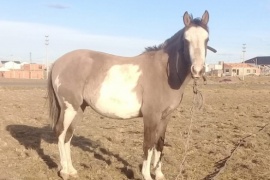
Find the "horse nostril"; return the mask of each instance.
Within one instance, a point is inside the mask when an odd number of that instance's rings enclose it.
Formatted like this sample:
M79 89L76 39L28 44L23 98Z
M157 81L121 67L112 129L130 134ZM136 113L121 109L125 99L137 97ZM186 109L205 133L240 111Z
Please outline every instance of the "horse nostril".
M196 66L196 68L193 64L191 67L191 73L193 76L194 77L199 77L204 73L205 69L204 65L203 67L200 67Z
M193 74L197 74L194 68L194 65L192 65L191 68L191 73Z

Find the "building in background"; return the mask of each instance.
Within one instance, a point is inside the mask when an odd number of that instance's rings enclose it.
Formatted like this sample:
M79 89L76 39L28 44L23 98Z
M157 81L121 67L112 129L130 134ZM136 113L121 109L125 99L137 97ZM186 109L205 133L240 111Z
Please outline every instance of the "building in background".
M206 75L211 76L221 77L223 73L223 63L224 65L223 61L219 61L218 64L212 64L206 65L205 69Z
M270 56L257 56L259 57L255 57L245 61L245 63L253 64L262 66L266 65L270 66Z
M45 79L45 66L41 64L27 63L22 63L13 61L5 62L2 61L1 63L2 67L0 67L0 78L8 78L27 79Z
M260 75L261 73L261 72L260 68L254 65L245 63L224 63L223 68L223 72L224 76L238 76L255 75Z
M263 75L270 75L270 56L257 56L259 57L255 57L245 61L245 63L252 64L258 67L259 68L260 68L262 76Z
M21 62L19 61L1 61L1 68L8 70L15 69L20 69L21 67Z

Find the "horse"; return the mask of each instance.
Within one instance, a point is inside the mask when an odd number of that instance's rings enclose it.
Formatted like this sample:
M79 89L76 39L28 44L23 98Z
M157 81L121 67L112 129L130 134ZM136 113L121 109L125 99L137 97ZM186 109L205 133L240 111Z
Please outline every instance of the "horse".
M58 143L61 168L59 174L64 179L78 176L77 170L72 165L70 149L70 143L75 129L74 120L75 116L84 112L85 108L89 106L98 113L106 117L118 119L128 119L138 117L142 117L144 126L143 151L144 155L142 165L142 175L145 180L152 180L150 170L152 155L155 174L155 179L166 179L161 169L162 164L161 160L168 120L167 116L177 108L181 102L184 90L190 80L201 78L205 70L205 61L208 48L209 32L208 28L209 14L207 9L201 18L194 18L187 12L184 13L183 18L184 27L160 45L146 48L144 52L134 57L123 57L97 51L80 49L67 53L54 62L49 73L48 82L49 115L52 123L52 127L58 139Z

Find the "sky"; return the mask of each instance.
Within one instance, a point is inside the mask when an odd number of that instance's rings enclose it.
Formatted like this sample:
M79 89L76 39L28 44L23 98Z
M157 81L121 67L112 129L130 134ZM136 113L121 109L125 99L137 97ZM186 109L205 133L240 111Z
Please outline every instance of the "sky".
M252 58L258 56L270 56L270 0L203 0L205 1L191 0L187 1L175 0L166 1L162 0L82 0L78 1L72 0L10 0L6 1L2 0L0 8L0 60L16 60L27 62L46 63L46 56L45 35L49 36L49 45L47 46L48 58L51 63L66 53L73 50L80 49L90 49L123 56L135 56L143 52L145 47L156 45L162 43L184 27L183 22L183 14L187 11L195 17L201 17L205 10L208 10L210 17L209 23L210 37L209 45L213 47L218 51L216 54L208 51L206 63L211 64L221 61L230 62L241 62L243 57L242 48L245 43L246 51L244 57L246 59Z

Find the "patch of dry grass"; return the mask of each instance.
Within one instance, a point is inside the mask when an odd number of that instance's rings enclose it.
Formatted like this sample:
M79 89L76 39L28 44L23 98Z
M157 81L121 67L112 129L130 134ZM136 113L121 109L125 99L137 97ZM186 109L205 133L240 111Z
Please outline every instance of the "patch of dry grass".
M235 149L233 155L227 159L225 168L218 175L218 179L224 180L233 179L253 180L258 179L270 179L270 127L265 125L270 122L270 77L247 77L244 82L240 81L233 83L219 82L219 79L209 79L210 83L206 86L200 86L205 98L205 103L202 111L196 112L192 130L192 135L183 174L186 179L206 179L217 172L226 158L231 155L232 150ZM8 85L0 87L0 179L48 179L52 180L59 179L57 175L59 160L58 149L55 138L48 125L45 88L39 84L35 86L35 82L29 82L23 87L19 82L19 86L13 85L10 81ZM78 129L72 142L72 154L74 165L79 172L80 179L106 180L115 179L142 179L140 169L143 158L142 157L143 124L141 118L124 121L115 120L102 117L91 110L87 109L83 119L78 122ZM185 92L184 99L181 105L171 116L166 135L163 163L163 171L168 180L175 179L179 172L179 166L183 157L185 141L187 137L187 129L189 125L190 111L192 100L192 89L189 85ZM239 141L245 138L239 146ZM260 131L264 125L264 129Z

